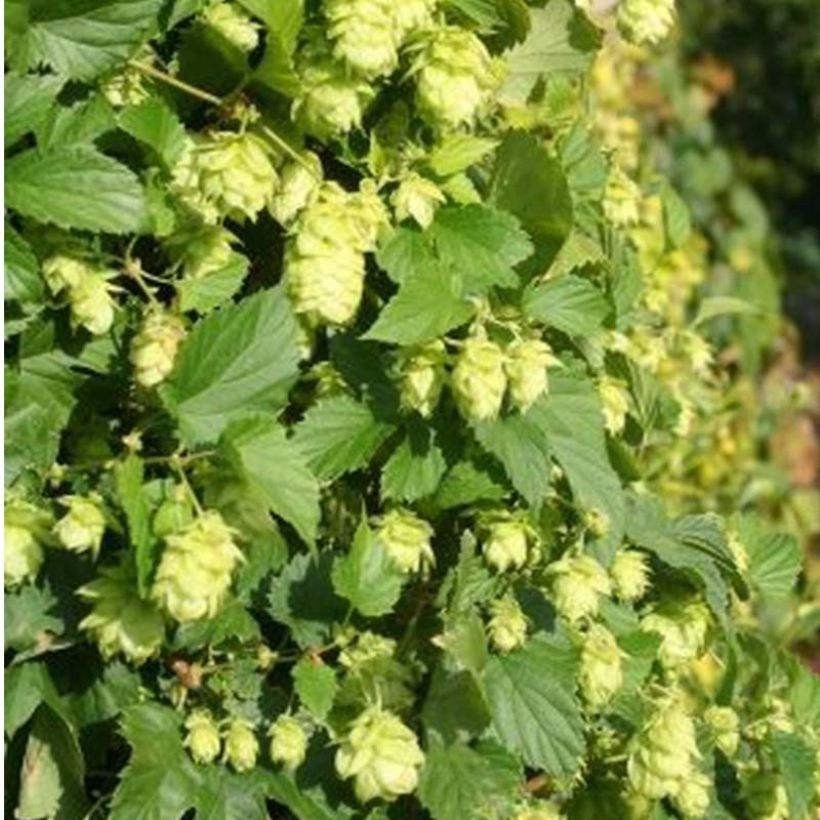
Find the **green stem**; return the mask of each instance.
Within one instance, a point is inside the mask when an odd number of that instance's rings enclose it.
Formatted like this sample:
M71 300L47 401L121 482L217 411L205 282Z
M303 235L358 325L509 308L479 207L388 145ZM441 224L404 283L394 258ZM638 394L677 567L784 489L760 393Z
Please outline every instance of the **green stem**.
M189 84L150 65L136 60L130 60L129 64L140 71L149 76L199 99L214 105L221 106L223 102L222 98Z

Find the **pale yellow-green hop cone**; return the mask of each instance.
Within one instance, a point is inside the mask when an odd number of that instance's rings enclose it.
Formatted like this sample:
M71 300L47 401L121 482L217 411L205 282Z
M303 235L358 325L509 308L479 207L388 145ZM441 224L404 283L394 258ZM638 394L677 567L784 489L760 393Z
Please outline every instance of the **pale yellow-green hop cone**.
M492 645L501 652L509 652L525 644L527 633L527 619L514 597L506 596L490 603L490 609L491 617L487 625L488 634Z
M100 273L90 273L82 278L77 285L69 289L68 294L71 316L73 323L84 327L94 335L104 335L109 331L113 323L115 315L115 304L111 294L115 290Z
M82 280L97 273L97 269L92 263L85 259L65 253L58 253L47 258L42 265L43 276L51 292L56 295L65 290L69 290L78 286Z
M781 778L777 773L769 771L758 771L744 778L743 785L743 792L749 817L755 820L788 820L791 816L787 794Z
M671 696L657 704L654 713L642 729L635 743L627 763L627 770L631 788L647 798L656 799L677 795L684 781L694 774L699 756L694 722L677 697Z
M205 222L213 224L226 216L239 220L254 219L262 209L269 205L279 185L279 179L267 144L255 134L221 131L189 140L172 172L172 189L183 203L199 214Z
M399 60L398 50L400 33L395 23L394 10L395 0L324 0L323 6L328 25L328 34L333 43L333 55L348 66L352 72L370 80L392 73L397 68Z
M429 29L433 24L433 13L437 4L437 0L402 0L402 2L393 3L393 21L398 30L400 39L404 40L407 36Z
M366 178L361 181L358 190L349 196L347 201L351 226L355 233L357 249L363 252L370 252L376 250L380 236L389 228L390 222L389 212L379 195L377 185L373 179Z
M736 711L730 707L710 706L704 712L703 716L704 720L709 727L716 746L730 759L736 754L740 739L740 720Z
M305 760L308 739L300 722L294 717L287 715L281 715L269 728L268 733L270 740L270 756L273 763L280 764L289 772L294 772Z
M302 210L316 198L323 180L323 171L321 162L318 156L310 151L302 155L305 164L295 161L291 161L285 165L281 172L281 183L269 206L269 210L274 219L284 226L290 226Z
M610 570L610 574L614 593L619 599L629 602L638 600L644 596L649 587L649 565L645 555L641 551L626 549L621 549L616 554Z
M355 128L360 128L365 109L376 94L371 83L348 72L343 64L331 56L324 32L315 32L308 44L299 51L297 69L301 82L301 89L292 106L291 115L307 132L323 141L342 136Z
M489 108L495 90L501 79L499 64L495 62L480 39L470 31L456 26L447 26L430 31L413 67L416 78L416 101L420 112L434 127L444 130L453 130L465 125L472 125L481 113Z
M67 507L67 513L58 520L54 527L54 533L62 546L70 551L80 553L90 551L95 557L99 550L105 530L105 518L101 505L99 497L93 495L86 497L74 495L60 497L60 503Z
M255 768L259 753L259 743L254 732L252 724L240 718L232 718L224 734L224 746L223 761L227 762L239 773L250 771Z
M712 781L703 771L696 771L683 781L677 793L672 799L673 804L685 818L698 818L703 817L709 807L711 800Z
M169 250L175 261L181 262L184 279L200 279L224 268L230 263L234 253L232 246L238 239L225 228L215 225L204 225L193 230L180 232L169 240Z
M607 220L617 227L626 227L636 224L640 217L639 205L641 194L639 186L616 164L609 172L604 193L603 208Z
M531 530L525 522L518 520L494 522L488 526L487 533L482 546L484 557L488 564L499 572L506 572L511 569L520 569L526 563Z
M463 416L469 420L478 422L496 418L500 412L507 385L507 379L505 371L506 356L500 347L491 341L476 337L466 339L459 353L451 379L452 387L456 401Z
M713 350L708 341L698 333L687 329L679 334L679 342L681 346L683 355L689 363L694 372L703 377L707 376L714 361L714 355Z
M208 25L214 29L240 50L247 53L251 51L258 45L260 26L256 23L237 4L230 2L222 2L218 0L209 4L202 13L202 20Z
M222 743L219 729L210 712L205 709L197 709L184 721L187 732L184 745L188 748L192 758L196 763L206 765L214 762L220 754Z
M416 789L419 771L425 760L415 735L396 715L377 706L371 706L355 719L336 753L335 762L336 770L343 779L354 778L354 791L358 800L363 804L377 797L389 802L404 794L410 794Z
M414 172L410 172L401 181L398 187L392 195L390 201L395 213L396 221L400 222L411 217L421 228L428 228L433 221L437 208L446 201L446 197L436 183Z
M564 820L565 815L561 811L558 805L551 801L539 800L521 808L519 808L513 816L512 820Z
M559 614L571 622L577 622L583 619L597 614L600 606L600 598L611 594L611 584L608 574L601 564L590 556L566 556L548 566L547 573L551 578L552 600Z
M605 427L613 435L617 435L623 431L629 409L629 399L626 387L620 380L604 374L600 379L598 385L598 390L602 405Z
M369 631L358 633L355 643L347 645L339 654L339 662L348 669L355 669L373 660L393 657L398 644L394 639L388 638Z
M138 69L128 65L125 69L107 78L102 84L100 90L109 104L116 108L139 105L150 97L150 92L146 84L146 76Z
M229 591L234 570L243 557L235 542L236 532L227 526L218 512L211 510L203 513L180 532L166 537L166 545L159 564L152 590L152 598L173 618L181 623L214 616L221 608Z
M658 656L662 666L669 672L679 671L703 652L712 620L707 606L701 600L693 599L685 602L669 601L658 604L656 608L641 619L641 630L658 634L662 638Z
M120 654L133 663L139 665L158 653L165 635L165 625L161 614L153 603L142 599L137 592L135 573L130 568L123 564L101 569L97 578L80 588L77 595L92 605L92 610L80 623L80 629L88 633L106 660Z
M507 375L510 398L514 406L522 412L526 412L539 398L548 392L548 368L557 363L548 344L536 338L513 342L506 349L505 371Z
M179 317L160 309L149 309L139 329L132 342L129 357L135 369L135 379L139 385L150 388L165 380L173 368L179 347L185 336L184 324Z
M607 705L622 686L623 681L622 654L613 635L602 625L594 624L585 636L581 652L579 675L580 688L586 702L592 711L599 711Z
M416 411L426 418L430 418L437 405L442 391L445 375L446 349L442 340L436 340L423 346L402 351L400 398L401 404L406 410Z
M435 557L430 543L434 532L430 524L409 511L396 508L382 517L375 535L377 541L382 545L397 567L405 573L417 573L435 564Z
M675 23L675 0L621 0L618 6L618 27L625 38L634 44L656 44L666 38L671 31Z
M25 582L34 580L39 572L44 560L43 544L49 540L49 532L52 522L51 514L22 499L9 498L4 505L4 587L13 588Z

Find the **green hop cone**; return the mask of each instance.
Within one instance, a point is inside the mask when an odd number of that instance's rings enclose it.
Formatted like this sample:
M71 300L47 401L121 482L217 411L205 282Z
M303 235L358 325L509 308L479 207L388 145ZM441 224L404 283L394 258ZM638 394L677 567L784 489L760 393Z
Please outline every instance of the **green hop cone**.
M469 420L476 422L495 419L500 412L507 385L505 370L506 357L500 347L491 341L476 337L466 339L459 354L452 375L452 386L457 403L462 414Z
M11 498L4 504L4 586L10 588L35 579L44 561L43 544L49 540L49 532L52 521L49 513L24 500Z
M313 32L306 46L301 49L297 61L297 68L301 82L300 92L294 101L290 114L307 132L323 141L342 136L355 128L360 128L365 109L376 94L370 82L349 73L343 64L332 58L323 32Z
M229 217L237 220L254 219L262 209L269 205L279 185L279 178L272 162L269 148L261 138L249 132L241 133L219 131L208 136L189 140L173 170L172 187L183 203L187 205L209 224L215 224L222 217Z
M287 771L292 773L301 765L305 758L307 749L307 737L301 724L297 719L287 715L282 715L270 726L268 733L270 740L270 756L273 763L282 765Z
M94 335L103 335L107 333L113 324L115 313L115 304L111 294L116 289L106 281L105 274L97 272L89 273L80 279L77 285L69 288L68 295L72 321L76 325L84 327Z
M304 164L293 160L285 165L281 172L281 183L270 204L269 210L274 219L284 226L290 226L301 211L313 201L318 193L323 179L323 171L321 162L318 156L310 151L303 155Z
M637 44L657 44L668 36L675 23L675 0L621 0L618 6L617 19L619 29L623 35L629 42Z
M259 43L259 26L243 10L233 3L217 1L209 4L202 13L203 21L218 32L241 51L250 53Z
M695 771L691 776L682 782L676 795L672 798L672 802L685 818L702 818L709 807L711 800L712 781L703 771Z
M605 425L606 429L613 435L617 435L623 431L629 409L629 400L626 386L618 379L605 375L599 380L598 391L601 399Z
M222 226L212 225L202 225L193 230L183 231L171 238L168 243L169 251L173 259L182 264L182 271L185 279L200 279L210 274L223 269L230 263L234 254L232 245L238 241L233 234Z
M787 794L781 778L776 772L768 771L756 771L745 778L742 785L749 817L755 820L788 820L791 816Z
M513 816L512 820L563 820L564 816L558 805L551 801L540 800L532 803L517 810Z
M171 617L182 623L205 617L213 617L220 609L230 588L233 570L243 557L234 540L236 532L227 526L219 513L211 510L204 513L195 519L180 532L166 537L166 545L158 566L151 596Z
M207 765L214 762L220 754L222 743L219 729L210 712L205 709L197 709L184 721L187 732L184 745L189 749L191 756L196 763Z
M483 553L487 563L499 572L505 572L511 569L520 569L526 563L531 529L525 522L518 520L502 520L490 524L487 529L487 535L483 542Z
M398 30L401 41L409 35L423 31L433 26L433 13L437 4L437 0L403 0L393 3L393 21Z
M397 567L405 573L417 573L435 564L435 556L432 549L431 541L434 531L430 524L409 511L401 509L395 509L383 516L376 531L376 540L382 545Z
M641 196L640 188L620 167L614 166L609 172L604 193L603 207L605 215L610 222L617 227L626 227L636 224L640 217L639 205Z
M506 350L505 369L508 381L510 397L514 406L525 413L548 389L548 378L547 369L557 361L546 343L537 339L529 339L512 343Z
M162 616L152 603L141 598L137 592L135 572L126 564L100 569L98 577L78 590L78 595L92 606L92 610L80 623L80 629L87 632L98 646L103 657L107 660L119 654L135 664L141 664L158 653L165 635L165 626Z
M411 217L421 228L428 228L433 221L437 207L446 201L446 197L440 188L433 182L414 172L410 172L401 181L398 187L392 195L390 200L395 212L396 221L401 222Z
M371 706L355 719L337 751L335 759L336 770L343 779L354 778L354 789L357 799L363 804L377 797L387 801L393 801L401 795L413 792L417 785L419 771L425 760L415 735L396 715L377 706Z
M94 556L98 553L105 530L105 517L101 506L99 497L94 495L87 497L76 495L68 495L60 498L60 503L67 507L67 513L58 520L54 527L54 533L62 546L70 551L80 553L91 551Z
M161 309L149 309L146 314L140 327L132 342L129 358L135 369L135 379L141 386L150 388L164 381L173 369L178 349L185 336L184 326L180 318Z
M223 761L227 762L239 773L251 771L255 768L259 753L259 743L256 737L252 724L240 718L232 718L224 734L224 746Z
M395 0L324 0L324 11L328 24L328 34L333 43L333 55L348 66L353 73L357 73L369 80L392 73L398 65L399 57L398 52L400 32L395 23L393 11Z
M411 348L402 352L400 397L402 406L410 411L416 411L426 418L430 418L438 403L444 382L446 355L444 343L439 339L422 346Z
M579 678L580 688L586 702L592 711L599 711L608 704L621 687L623 679L621 652L613 635L603 626L596 624L589 628L582 645Z
M509 652L523 645L526 641L527 629L527 620L517 601L512 596L506 596L491 602L490 608L491 617L487 626L490 641L495 648L502 652Z
M660 799L678 794L684 782L694 774L699 754L697 747L695 727L693 720L683 707L679 699L673 695L657 704L653 714L642 729L627 762L627 772L632 789L639 794L651 799Z
M456 26L445 26L429 32L413 67L416 78L416 101L420 112L433 126L442 130L453 130L465 125L472 125L481 113L488 109L494 92L501 80L499 64L495 62L480 39L470 31Z
M634 550L622 549L617 552L610 570L610 574L615 595L622 600L629 602L638 600L644 596L649 587L649 566L645 555L641 552Z
M396 640L379 635L368 630L358 634L355 643L347 645L340 653L339 658L342 665L349 669L356 669L371 661L393 657L397 647Z
M668 671L677 671L698 657L704 651L711 622L711 617L707 606L697 598L685 601L665 601L657 605L654 610L641 619L641 630L657 633L662 638L658 656L662 666Z
M146 101L150 96L150 92L146 85L145 75L138 69L128 65L126 68L107 78L102 84L100 89L107 102L115 108L121 108L127 106L137 106Z
M737 751L740 739L740 720L736 711L730 707L710 706L705 710L703 717L710 730L716 746L729 758L733 758Z
M59 253L49 257L43 261L42 266L43 276L51 292L56 295L65 290L70 290L77 287L81 281L97 273L97 268L88 260L66 253Z
M551 577L552 599L558 613L571 622L577 622L587 617L596 615L599 610L601 597L611 595L611 583L605 569L593 557L581 555L579 556L566 556L551 564L547 571Z

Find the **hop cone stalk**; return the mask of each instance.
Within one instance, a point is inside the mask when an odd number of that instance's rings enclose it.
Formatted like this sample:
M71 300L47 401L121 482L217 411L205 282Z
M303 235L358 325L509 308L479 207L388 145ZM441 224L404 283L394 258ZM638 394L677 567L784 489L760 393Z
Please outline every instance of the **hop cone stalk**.
M508 652L523 645L526 639L527 629L527 619L516 600L510 596L506 596L495 601L490 604L491 617L488 626L490 640L494 647L503 652Z
M301 724L297 719L287 715L281 715L270 727L268 733L270 740L270 756L272 761L281 765L288 771L293 772L301 765L305 758L307 747L307 737Z
M105 517L97 497L85 497L77 495L69 495L61 498L60 502L68 508L66 514L55 524L54 532L62 546L71 551L79 553L90 551L96 556L99 550L105 529Z
M160 309L154 309L148 311L132 343L129 359L135 368L135 380L144 387L152 387L162 382L172 371L178 349L185 335L184 326L180 318Z
M489 340L473 337L465 341L452 374L452 385L456 400L462 413L469 421L481 421L494 419L500 411L507 385L505 370L506 357L499 346Z
M206 765L214 762L220 754L222 743L219 729L210 713L204 708L193 712L186 720L185 726L188 731L184 743L195 762Z
M548 572L552 577L552 598L558 612L569 621L576 622L588 617L596 615L600 606L600 597L611 595L611 583L606 571L595 559L584 555L575 557L567 556L549 566Z
M417 786L419 769L424 764L424 757L415 735L395 714L372 705L355 719L337 752L335 760L336 770L343 779L354 778L354 791L359 801L365 803L377 797L391 802L401 795L411 793Z
M182 623L205 617L212 617L219 611L229 590L233 571L243 555L234 542L235 532L226 525L220 514L215 511L206 511L178 533L166 536L166 546L158 567L151 596L171 617Z
M414 573L433 565L435 558L430 541L434 533L432 526L408 510L397 509L389 512L382 519L376 533L376 538L383 546L397 567L407 573Z

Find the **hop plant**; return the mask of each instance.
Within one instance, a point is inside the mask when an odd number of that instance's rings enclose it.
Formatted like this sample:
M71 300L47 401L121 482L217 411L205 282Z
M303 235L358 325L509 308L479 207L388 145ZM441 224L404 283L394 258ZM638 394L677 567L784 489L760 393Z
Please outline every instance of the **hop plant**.
M394 209L396 221L401 222L411 217L421 228L428 228L433 221L438 206L446 201L446 197L436 183L414 172L410 172L403 178L391 197L391 203Z
M354 791L361 804L377 797L391 802L401 795L414 791L418 781L418 772L424 762L424 755L419 747L415 734L395 715L377 706L370 706L353 721L336 754L335 761L336 770L343 779L354 778Z
M611 583L605 569L593 557L582 555L577 556L566 556L548 566L548 573L551 578L552 599L558 612L571 623L597 614L600 606L600 598L611 594Z
M207 765L213 763L219 756L222 746L220 731L210 712L205 709L198 709L191 713L184 723L188 733L183 744L189 749L191 756L196 763Z
M672 802L685 818L698 818L703 817L709 807L711 800L712 781L703 771L696 771L688 778L682 782L677 793L672 797Z
M591 710L598 711L605 707L621 687L623 682L621 652L613 635L604 627L598 624L593 624L585 635L581 651L579 678L580 688L586 702Z
M710 706L704 712L703 716L704 720L711 730L715 743L728 758L732 758L736 753L740 739L740 720L736 711L730 707Z
M53 294L57 295L66 290L77 288L82 280L97 274L97 268L86 259L67 253L57 253L45 259L42 265L43 276L49 288Z
M285 165L281 172L281 184L273 197L269 207L271 215L284 226L290 226L302 210L314 201L321 187L323 172L321 162L318 156L311 152L306 152L302 158L302 162L292 161Z
M618 26L624 37L632 43L641 44L657 44L668 36L675 23L675 0L621 0L618 6Z
M514 519L497 521L490 524L487 529L487 535L483 543L483 554L488 563L499 572L505 572L511 569L519 569L525 565L528 554L528 546L531 534L531 529L524 521Z
M488 623L488 632L492 645L501 652L509 652L523 645L526 639L527 631L527 620L517 601L512 596L506 596L491 602L490 607L491 618Z
M352 71L370 80L392 73L398 65L399 57L398 53L401 31L396 25L393 2L389 0L324 0L324 10L328 23L328 34L334 42L333 55L338 59L345 62Z
M546 394L548 387L548 378L547 369L557 362L549 346L538 338L513 342L506 350L505 369L508 381L510 397L513 405L522 412L526 412L540 397Z
M614 165L609 172L604 193L603 207L606 217L615 225L619 227L626 227L636 224L640 219L639 203L641 195L639 186L618 166Z
M210 510L200 515L178 533L167 536L165 540L166 545L158 566L152 590L152 597L166 613L181 623L214 616L220 609L230 588L233 570L244 557L235 542L236 532L228 527L218 512Z
M281 715L269 728L268 733L270 740L270 755L272 762L280 764L288 771L292 773L301 765L305 758L307 749L307 737L301 723L294 717L287 715Z
M153 603L142 599L137 591L135 574L126 562L115 566L101 569L97 578L78 589L78 595L92 605L92 610L78 625L93 639L105 660L121 654L134 664L141 664L158 653L165 635L165 626L162 616Z
M184 278L190 280L201 279L226 267L230 262L234 253L232 246L237 240L233 234L222 226L214 225L202 225L190 230L183 231L171 238L168 243L171 254L182 266Z
M776 772L763 770L753 772L745 778L742 785L750 817L756 820L788 820L791 816L788 798L782 779Z
M36 578L44 561L43 545L48 542L52 519L49 513L31 503L18 498L10 497L4 506L4 587L14 587Z
M600 378L598 386L599 394L601 399L605 425L606 429L613 435L621 434L625 426L629 405L628 395L625 387L621 381L605 374Z
M614 594L622 600L629 602L641 599L646 593L649 587L649 568L647 560L644 554L635 550L623 549L618 551L613 561L610 573Z
M259 753L259 743L256 737L252 724L246 720L236 717L230 720L224 733L224 747L223 760L228 763L239 773L251 771L255 768Z
M95 557L99 551L106 526L105 516L97 496L84 497L79 495L70 495L60 498L60 503L67 507L67 513L59 519L54 527L54 532L60 544L69 551L80 553L90 551Z
M494 419L500 412L507 385L505 370L506 357L501 348L491 341L478 337L471 337L465 341L457 359L452 375L452 385L456 400L463 415L470 421L482 421Z
M249 132L240 133L220 131L205 137L188 140L174 168L172 185L179 198L207 223L214 224L223 216L239 220L255 219L260 211L269 205L279 185L279 179L266 143L259 137Z
M513 817L513 820L563 820L564 816L559 807L551 801L539 800L520 808Z
M165 380L173 368L178 349L185 335L184 325L179 317L160 309L149 309L131 345L130 360L135 369L135 380L143 387L153 387Z
M705 648L707 635L711 624L711 617L705 604L701 600L693 599L685 602L671 601L664 601L641 619L641 630L653 632L661 636L661 646L659 652L659 658L665 669L672 671L676 671L700 655Z
M150 92L146 84L145 75L137 68L129 66L104 80L102 84L101 91L106 100L115 108L121 108L127 106L136 106L142 103L150 97Z
M259 43L259 26L243 10L233 3L217 1L211 2L204 10L202 14L203 21L218 32L241 51L250 53Z
M416 99L420 112L433 126L442 130L452 130L464 125L472 125L479 115L489 107L493 93L501 78L498 64L494 62L481 40L473 33L455 26L446 26L429 31L413 67L416 78Z
M423 346L409 349L404 351L401 364L401 378L400 393L402 407L412 411L416 411L426 418L430 418L438 403L444 382L445 373L446 351L444 344L441 340L436 340Z
M385 549L398 568L407 573L416 573L431 566L436 562L430 541L434 533L433 528L425 521L409 511L401 509L395 509L383 516L376 531L376 539Z

